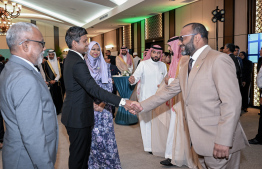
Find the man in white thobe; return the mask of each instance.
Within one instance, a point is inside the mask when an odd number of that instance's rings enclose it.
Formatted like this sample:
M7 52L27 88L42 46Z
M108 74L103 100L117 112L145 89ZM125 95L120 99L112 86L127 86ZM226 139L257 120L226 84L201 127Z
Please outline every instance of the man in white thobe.
M141 59L139 58L137 52L135 52L134 51L133 56L134 65L135 71L137 67L139 62L140 62Z
M159 46L154 45L148 52L151 54L151 58L147 60L140 62L140 63L137 68L133 75L129 78L130 85L134 85L140 80L141 87L140 96L138 101L140 102L146 99L155 94L158 88L158 86L162 81L166 75L167 73L166 65L162 62L160 60L162 53L162 48ZM144 151L151 153L152 153L151 140L151 127L152 113L151 113L144 112L139 114L140 125L142 138L143 141Z

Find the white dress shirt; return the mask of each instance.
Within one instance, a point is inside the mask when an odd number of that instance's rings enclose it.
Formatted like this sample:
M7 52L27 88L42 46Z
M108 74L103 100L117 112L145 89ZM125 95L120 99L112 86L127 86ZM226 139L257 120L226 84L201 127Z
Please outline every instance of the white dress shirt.
M203 51L208 45L204 45L204 46L197 50L193 55L194 56L190 56L190 59L191 57L194 61L192 63L192 69L196 61L200 55Z
M84 60L84 58L82 54L74 50L70 49L68 50L72 51L76 53Z
M29 61L21 57L14 55L12 56L14 56L20 59L21 59L26 62L31 66L38 72L39 72L37 68Z

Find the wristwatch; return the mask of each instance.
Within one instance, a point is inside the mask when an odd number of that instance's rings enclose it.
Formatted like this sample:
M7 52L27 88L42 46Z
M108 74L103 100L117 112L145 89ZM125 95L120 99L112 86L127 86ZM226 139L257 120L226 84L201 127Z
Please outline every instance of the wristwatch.
M119 104L119 106L123 106L122 107L126 105L126 99L122 98Z

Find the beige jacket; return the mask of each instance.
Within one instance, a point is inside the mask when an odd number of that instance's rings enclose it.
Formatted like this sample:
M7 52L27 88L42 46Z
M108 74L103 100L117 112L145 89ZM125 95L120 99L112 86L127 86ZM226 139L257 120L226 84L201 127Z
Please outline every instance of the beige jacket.
M189 60L182 65L178 78L176 79L168 86L161 91L159 91L153 96L141 103L144 113L160 105L173 97L182 91L185 109L185 115L188 125L192 144L197 154L204 156L213 156L214 143L231 147L229 152L232 153L244 148L248 143L244 132L239 121L241 110L241 97L236 74L236 69L234 63L231 58L227 55L214 50L207 46L196 61L188 78L188 62Z

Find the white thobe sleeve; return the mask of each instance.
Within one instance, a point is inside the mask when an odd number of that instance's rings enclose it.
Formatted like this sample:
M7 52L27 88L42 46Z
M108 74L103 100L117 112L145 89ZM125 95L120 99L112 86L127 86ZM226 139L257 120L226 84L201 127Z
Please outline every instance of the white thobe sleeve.
M165 64L164 67L164 74L165 72L164 77L166 77L167 73L167 68Z
M131 67L128 67L129 72L132 73L133 71L133 65L129 66Z
M176 78L169 78L168 83L169 86L175 79Z
M55 81L59 81L60 77L60 74L58 73L55 79Z
M138 66L136 70L135 71L132 76L134 76L135 80L136 81L132 84L130 85L135 85L141 78L144 72L143 73L144 66L142 65L144 65L142 61Z

